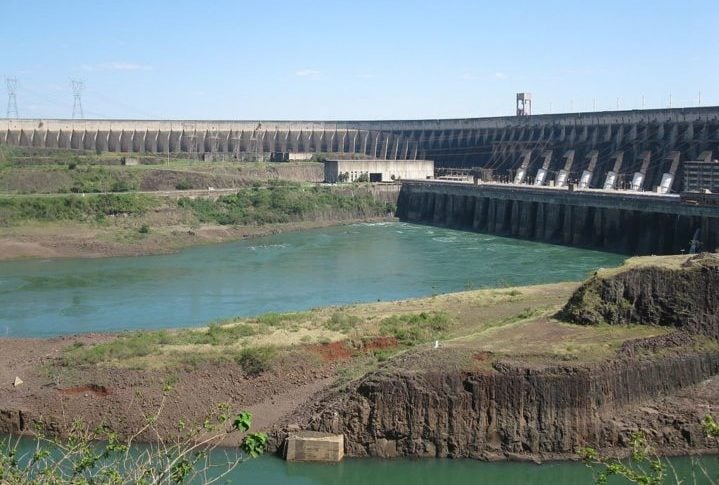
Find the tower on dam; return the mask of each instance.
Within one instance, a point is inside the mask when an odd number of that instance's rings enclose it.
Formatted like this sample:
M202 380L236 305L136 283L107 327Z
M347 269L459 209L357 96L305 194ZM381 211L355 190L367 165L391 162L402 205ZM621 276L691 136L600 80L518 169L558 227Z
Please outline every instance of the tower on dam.
M528 116L532 98L521 92L523 113L519 116L480 118L392 121L179 121L7 119L0 126L0 144L102 152L191 155L206 158L264 158L285 159L294 154L324 153L338 159L359 153L364 157L388 160L435 160L435 167L481 168L486 176L513 181L519 175L527 182L537 185L575 183L588 188L628 188L638 190L680 191L684 173L684 163L688 161L712 161L719 153L719 107L707 107L538 115Z

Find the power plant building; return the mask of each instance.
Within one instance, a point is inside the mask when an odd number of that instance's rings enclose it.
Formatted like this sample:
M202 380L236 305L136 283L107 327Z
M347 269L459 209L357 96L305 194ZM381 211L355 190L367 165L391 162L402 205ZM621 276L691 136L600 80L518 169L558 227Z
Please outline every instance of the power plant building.
M430 160L327 160L324 164L325 182L330 183L352 182L356 181L385 182L407 179L423 179L434 178L434 162Z

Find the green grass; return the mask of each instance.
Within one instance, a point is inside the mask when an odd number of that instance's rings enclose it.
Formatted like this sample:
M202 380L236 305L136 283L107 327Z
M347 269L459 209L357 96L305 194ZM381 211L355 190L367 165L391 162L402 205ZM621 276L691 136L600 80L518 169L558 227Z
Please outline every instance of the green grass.
M279 327L283 326L287 323L298 322L306 319L310 316L309 312L279 313L277 312L270 312L257 316L256 319L257 323L264 326L273 327Z
M222 196L216 200L180 198L178 206L190 209L200 222L224 225L239 225L281 223L302 220L309 217L333 213L350 213L359 216L374 216L385 215L395 209L391 205L374 199L369 192L359 191L352 193L343 192L330 187L310 186L285 182L271 184L266 187L253 187L240 190L237 194Z
M401 345L407 346L411 346L437 339L443 338L446 331L451 327L451 319L445 312L423 312L418 314L408 314L392 316L381 321L379 326L381 334L385 335L394 336Z
M15 224L30 221L52 222L61 221L92 221L105 216L120 215L140 215L159 203L156 198L140 194L105 194L85 197L75 195L43 197L0 197L0 224Z
M356 316L340 312L336 312L331 315L330 319L325 322L324 327L329 330L343 333L347 333L359 326L362 321L362 319Z
M241 366L246 373L253 376L258 375L270 369L272 364L272 361L276 354L276 349L271 346L257 346L255 347L249 347L242 349L235 359L236 363Z
M157 331L155 332L138 332L124 335L110 342L90 346L76 345L71 346L64 351L62 358L62 366L92 365L112 361L120 361L149 355L155 352L160 345L171 343L171 335L165 331Z
M88 346L80 344L74 344L64 350L62 364L66 366L83 365L93 365L148 356L159 353L162 346L210 345L215 346L224 346L236 344L240 339L258 334L257 326L242 323L229 323L218 322L210 324L207 328L199 330L167 331L166 330L131 332L123 334L109 342ZM180 361L185 361L184 357L191 360L192 352L188 352Z

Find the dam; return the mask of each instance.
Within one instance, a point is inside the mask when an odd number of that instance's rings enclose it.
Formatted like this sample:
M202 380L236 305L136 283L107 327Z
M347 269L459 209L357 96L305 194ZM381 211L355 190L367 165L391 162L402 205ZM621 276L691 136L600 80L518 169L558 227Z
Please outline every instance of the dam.
M357 158L393 162L432 160L438 172L456 170L475 180L475 186L466 186L404 181L396 214L405 221L435 224L507 236L634 254L667 254L696 249L715 250L719 240L719 198L702 192L719 186L715 160L719 153L719 107L683 108L454 119L375 121L226 121L9 119L0 126L0 143L40 151L61 149L103 153L162 155L217 160L289 160L321 154L341 160ZM696 196L677 195L691 190Z
M642 173L641 187L647 191L661 184L665 173L672 173L674 182L682 178L684 161L710 160L719 154L719 107L685 108L452 119L375 121L228 121L7 119L0 124L0 144L28 147L94 151L99 152L191 155L207 159L287 159L299 154L323 153L343 158L351 155L388 160L434 160L436 167L479 167L496 177L516 177L518 173L533 180L541 170L547 181L561 174L567 180L580 180L589 187L602 188L607 182L606 173L613 172L612 184L618 187L631 185L635 173Z
M695 250L715 251L719 243L719 207L708 203L696 203L695 197L623 191L583 190L570 190L563 188L490 183L474 184L433 181L404 181L398 198L397 215L401 220L566 245L586 247L627 254L677 254L684 251L690 251L693 239ZM705 195L709 201L715 201L711 195Z

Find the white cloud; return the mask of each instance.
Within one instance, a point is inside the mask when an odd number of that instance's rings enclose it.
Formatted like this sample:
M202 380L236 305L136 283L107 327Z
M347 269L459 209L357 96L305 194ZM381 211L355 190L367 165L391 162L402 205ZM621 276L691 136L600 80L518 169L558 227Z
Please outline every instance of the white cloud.
M506 74L502 72L495 72L494 75L495 79L499 79L502 80L507 78Z
M129 62L120 62L116 61L114 62L109 62L89 65L85 64L81 66L81 69L87 71L105 71L109 70L120 71L148 71L153 69L153 66Z
M299 77L304 77L314 79L316 79L320 77L321 73L319 70L313 69L302 69L295 72L295 75Z
M365 80L371 79L375 79L377 76L375 74L369 73L364 73L357 76L361 79L367 79Z

